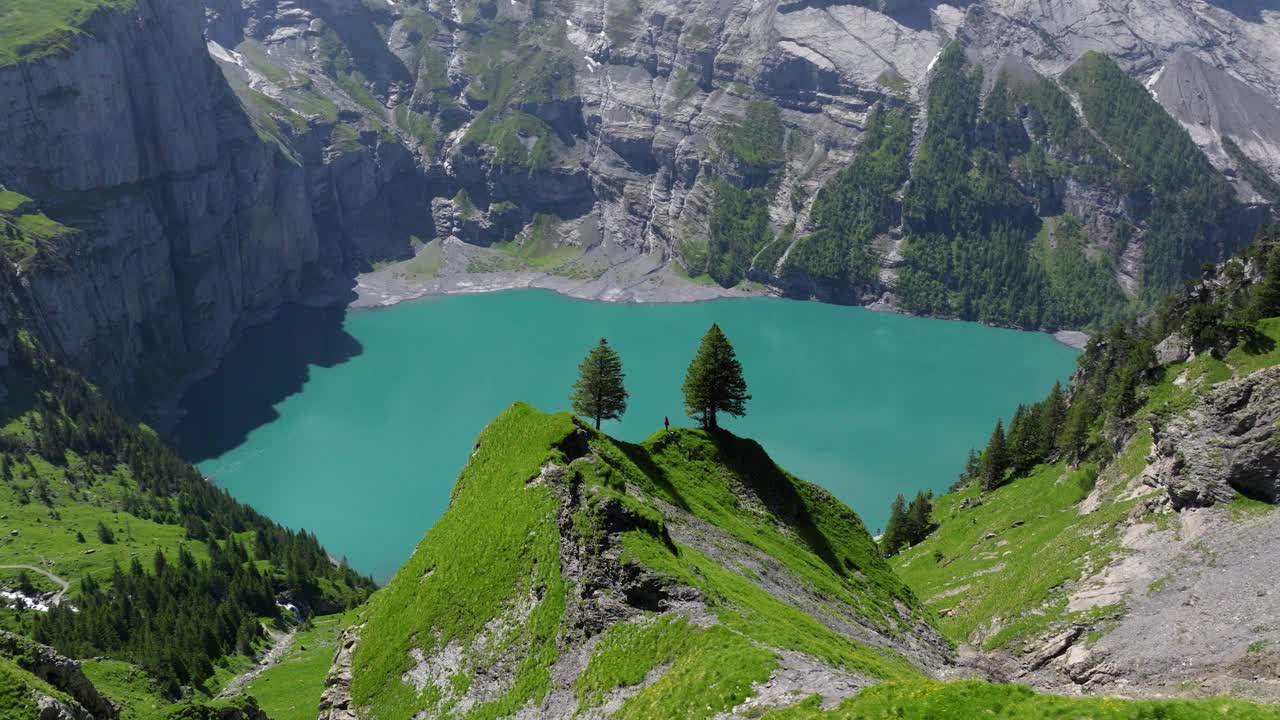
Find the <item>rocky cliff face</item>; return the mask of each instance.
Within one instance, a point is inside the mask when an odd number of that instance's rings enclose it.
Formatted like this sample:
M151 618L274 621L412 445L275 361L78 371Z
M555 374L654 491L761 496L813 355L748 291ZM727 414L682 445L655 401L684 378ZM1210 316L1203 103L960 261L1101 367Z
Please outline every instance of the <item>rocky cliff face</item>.
M52 648L31 641L6 631L0 631L0 656L17 659L18 667L67 696L66 702L42 695L38 700L41 719L114 720L120 716L120 707L104 697L82 672L79 662L59 654Z
M792 293L865 303L892 289L902 260L902 233L893 226L875 241L883 285L838 288L785 268L793 243L814 231L813 201L859 151L873 106L912 109L918 139L931 68L943 46L958 39L990 84L1010 62L1053 79L1086 50L1103 50L1144 81L1222 170L1232 174L1242 203L1262 201L1242 161L1265 174L1280 167L1280 132L1271 121L1280 92L1280 25L1273 10L1220 3L1078 1L1045 6L1010 0L955 3L915 2L580 0L559 3L464 0L219 0L139 1L131 11L97 13L68 52L0 70L0 185L36 199L42 211L81 234L24 277L41 330L58 349L128 400L153 400L187 373L212 363L243 326L317 287L343 289L374 261L406 258L433 238L456 236L475 246L514 240L520 267L545 269L585 283L589 294L625 300L634 284L708 271L724 251L713 221L730 187L749 194L765 228L736 253L737 271ZM1144 222L1142 193L1072 178L1020 187L1041 215L1071 214L1085 227L1090 253L1111 254L1118 284L1136 293ZM778 127L742 143L734 139L759 102L777 107ZM777 142L777 159L753 157L750 148ZM1259 216L1246 213L1228 234L1245 234ZM1126 224L1136 225L1135 241L1115 239ZM493 269L472 260L469 272Z
M140 0L132 11L96 13L70 53L0 70L0 185L38 199L42 211L81 232L73 241L43 248L42 262L22 277L35 323L51 345L128 401L160 397L180 377L217 359L240 328L270 313L308 288L342 277L346 262L362 256L366 243L383 255L394 254L393 201L386 193L406 152L398 146L370 150L357 142L350 151L329 153L307 145L285 146L253 122L206 50L202 7L197 2Z
M1166 488L1175 508L1202 506L1229 501L1238 494L1272 503L1280 502L1280 442L1275 441L1280 421L1280 368L1269 368L1239 380L1216 385L1186 414L1173 418L1166 426L1153 423L1155 440L1145 479L1152 484Z
M746 275L792 294L845 302L872 302L895 287L905 242L894 227L875 243L882 274L878 283L834 283L786 263L796 242L819 229L812 215L814 200L860 149L871 109L877 105L912 108L920 134L931 71L943 47L959 40L990 86L1006 69L1054 78L1088 51L1103 51L1152 88L1156 97L1233 180L1242 206L1220 218L1219 228L1195 253L1211 259L1249 235L1263 216L1247 207L1266 198L1252 187L1244 162L1271 173L1280 167L1280 132L1272 127L1280 85L1274 50L1280 43L1280 25L1270 10L1152 0L1124 4L1095 0L1055 4L1052 8L1001 0L978 2L665 2L661 0L593 0L558 4L464 0L401 3L216 0L208 5L208 30L214 54L244 97L288 132L331 139L335 131L410 148L431 197L412 211L433 224L420 239L454 236L480 246L504 241L563 250L553 271L585 282L580 292L614 299L643 295L635 285L654 276L712 273L725 242L717 237L716 210L725 206L718 183L760 191L751 202L768 205L767 230L737 254L733 279ZM1089 182L1073 177L1024 182L1018 189L1043 217L1068 214L1084 225L1090 256L1110 255L1116 282L1130 296L1138 293L1152 198L1115 182ZM761 100L780 108L779 162L760 166L736 155L728 138ZM1053 144L1029 127L1022 141L1053 151ZM1060 165L1090 164L1080 157L1053 156Z
M81 237L44 271L30 273L26 279L40 326L58 350L130 396L152 382L169 380L216 354L244 319L296 294L304 273L320 254L300 168L258 137L203 48L200 7L196 3L140 1L133 13L98 13L72 54L0 70L0 153L5 158L0 173L5 187L38 198L48 213L84 231ZM146 357L146 374L138 365Z

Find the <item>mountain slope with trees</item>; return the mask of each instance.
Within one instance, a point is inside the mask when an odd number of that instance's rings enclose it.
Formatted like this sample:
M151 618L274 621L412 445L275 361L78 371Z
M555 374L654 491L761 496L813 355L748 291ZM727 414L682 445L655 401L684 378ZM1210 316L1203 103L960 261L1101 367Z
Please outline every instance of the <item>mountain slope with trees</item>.
M211 697L233 666L253 656L266 644L261 622L294 622L296 613L330 612L360 604L375 587L372 581L334 563L312 535L279 526L226 494L178 457L151 429L122 417L99 391L45 351L29 330L22 288L8 267L0 275L0 311L5 364L0 370L0 503L4 541L0 545L0 565L29 565L46 571L71 585L65 594L45 593L20 572L14 585L26 598L0 611L0 628L18 631L71 657L121 659L144 669L156 697L175 702L193 690ZM23 609L40 602L50 606L40 611Z
M1270 571L1258 565L1257 544L1280 528L1273 504L1279 501L1280 433L1280 245L1275 230L1266 230L1242 256L1206 271L1201 280L1175 296L1147 323L1120 325L1090 341L1070 388L1055 388L1043 402L1019 408L1006 434L999 425L987 447L972 459L953 492L937 499L930 519L936 529L912 538L894 560L895 568L929 606L941 614L940 626L948 637L994 653L1006 672L1044 686L1108 691L1125 681L1128 693L1159 694L1227 691L1274 702L1279 696L1269 684L1252 682L1272 659L1275 631L1265 624L1215 624L1224 611L1241 618L1268 615L1267 589L1241 594L1230 588L1260 580ZM1162 645L1150 623L1167 624L1179 640ZM1190 633L1181 609L1194 606L1202 633Z
M1134 297L1147 304L1247 238L1266 215L1280 148L1270 117L1280 96L1280 67L1272 61L1276 16L1203 3L1098 0L1095 13L992 0L942 7L917 3L777 3L635 0L494 3L489 0L293 3L264 0L9 0L0 46L0 215L0 253L27 272L39 339L111 396L162 418L187 375L215 364L245 328L293 301L319 297L371 304L463 287L469 274L548 287L595 299L699 299L764 291L1036 328L1103 327ZM1141 85L1169 63L1161 84L1182 88L1214 122L1176 121ZM1228 75L1240 107L1195 84ZM1090 100L1094 86L1124 101L1113 116ZM1112 60L1084 54L1101 46Z

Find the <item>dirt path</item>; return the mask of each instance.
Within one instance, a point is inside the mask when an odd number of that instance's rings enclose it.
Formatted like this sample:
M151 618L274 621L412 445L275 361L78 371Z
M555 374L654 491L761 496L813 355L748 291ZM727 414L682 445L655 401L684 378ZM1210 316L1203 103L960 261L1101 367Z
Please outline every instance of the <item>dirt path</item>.
M0 569L6 569L27 570L35 572L45 577L61 586L61 590L54 595L50 602L50 606L55 606L60 604L69 589L69 582L59 577L48 571L38 567L29 565L0 565Z
M296 631L292 629L287 632L273 636L273 645L253 667L232 679L218 695L218 699L225 699L242 694L245 688L264 671L278 663L292 644Z

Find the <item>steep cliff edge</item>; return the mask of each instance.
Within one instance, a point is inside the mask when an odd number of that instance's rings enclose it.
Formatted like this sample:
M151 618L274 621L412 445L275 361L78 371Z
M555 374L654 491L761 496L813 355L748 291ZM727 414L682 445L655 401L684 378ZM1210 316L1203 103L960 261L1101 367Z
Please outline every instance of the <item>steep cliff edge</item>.
M381 192L395 177L399 155L388 150L378 153L358 143L342 152L289 146L247 113L206 49L202 3L141 1L102 7L75 17L81 22L58 49L0 67L0 187L34 199L39 211L74 231L55 242L26 233L36 250L22 268L35 326L49 345L134 406L164 398L179 379L216 361L240 329L317 287L344 294L350 286L349 263L363 263L366 246L376 247L378 257L408 253L407 235L397 235L394 204Z
M258 136L203 47L203 10L198 3L142 0L130 9L96 11L75 39L74 50L0 69L0 184L37 199L46 213L82 231L76 240L48 250L39 270L25 274L37 322L52 346L130 399L146 396L219 355L240 324L298 294L305 273L314 269L321 252L309 210L302 170Z

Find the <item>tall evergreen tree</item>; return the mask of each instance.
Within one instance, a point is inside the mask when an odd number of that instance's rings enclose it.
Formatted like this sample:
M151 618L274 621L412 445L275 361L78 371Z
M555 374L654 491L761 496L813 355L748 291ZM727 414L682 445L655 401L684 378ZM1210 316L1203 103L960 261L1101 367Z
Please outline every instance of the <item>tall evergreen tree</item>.
M932 520L933 505L932 500L932 494L920 491L910 504L907 511L907 544L912 546L922 542L935 527Z
M982 482L984 491L994 490L1004 484L1004 476L1009 464L1008 451L1002 422L998 421L983 455L983 473Z
M1091 434L1091 427L1094 419L1099 411L1096 401L1092 397L1087 396L1076 399L1070 406L1059 437L1059 448L1067 460L1074 463L1083 459L1087 453Z
M893 501L885 530L880 539L880 545L883 555L890 556L896 554L904 543L908 509L906 499L902 494L898 494Z
M625 414L629 395L624 386L624 375L620 358L617 352L612 349L604 337L589 353L579 366L579 376L570 398L574 412L594 420L596 429L600 429L602 420L618 420Z
M721 412L738 417L745 415L745 402L750 399L742 372L741 363L737 360L735 351L718 325L713 324L703 338L697 353L688 368L683 386L686 414L699 421L704 429L714 429L718 427L717 414Z
M1031 471L1034 467L1045 459L1041 403L1031 406L1019 406L1007 436L1007 443L1009 464L1013 471L1014 477L1022 477Z
M964 468L957 483L959 485L980 477L982 470L982 463L980 454L975 449L971 448Z
M1058 437L1062 430L1066 419L1068 408L1065 395L1060 382L1056 382L1046 399L1039 405L1038 410L1040 429L1040 456L1043 461L1048 461L1054 453L1057 443Z
M1265 277L1257 289L1253 307L1254 314L1258 319L1280 316L1280 242L1278 242L1270 249L1264 269Z

